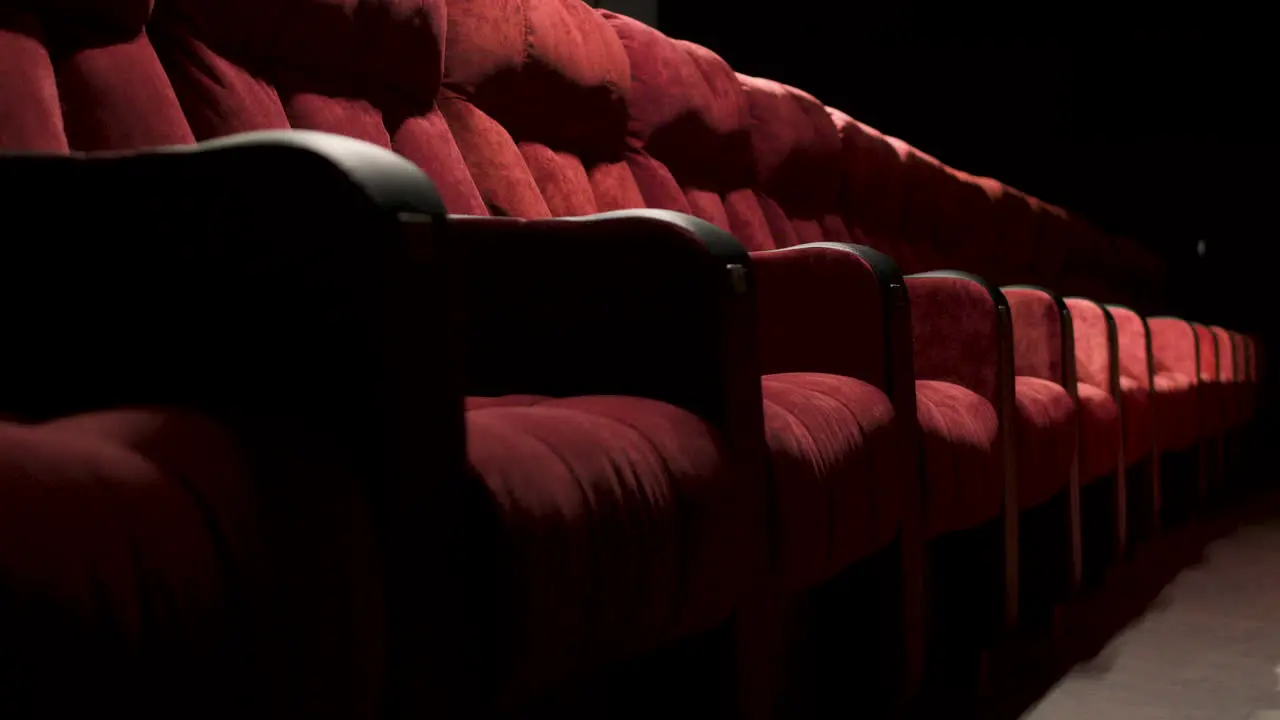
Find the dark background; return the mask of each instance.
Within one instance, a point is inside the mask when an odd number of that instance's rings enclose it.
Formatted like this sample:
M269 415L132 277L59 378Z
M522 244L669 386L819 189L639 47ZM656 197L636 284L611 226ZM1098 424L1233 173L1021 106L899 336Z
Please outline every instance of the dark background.
M765 6L719 0L660 0L656 17L664 33L709 46L742 73L764 76L803 88L826 102L967 172L991 176L1079 214L1108 232L1130 235L1166 257L1174 271L1174 312L1192 319L1270 335L1270 266L1278 145L1273 73L1276 55L1268 21L1198 6L1198 13L1124 17L1115 14L1076 16L1029 5L1025 11L960 12L911 3L856 4L780 2ZM1196 252L1199 240L1206 241L1203 258Z

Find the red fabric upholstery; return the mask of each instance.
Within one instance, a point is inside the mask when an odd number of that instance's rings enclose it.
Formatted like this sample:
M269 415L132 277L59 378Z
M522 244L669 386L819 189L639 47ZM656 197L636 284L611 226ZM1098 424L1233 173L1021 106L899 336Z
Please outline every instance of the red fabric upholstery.
M998 421L994 408L981 396L957 384L926 380L917 382L920 421L927 479L924 488L924 528L930 537L950 531L973 527L996 517L1003 507L1003 483L998 461Z
M777 484L777 508L781 529L779 553L788 586L803 589L824 581L857 560L886 545L897 533L901 519L901 483L885 482L885 478L901 478L898 459L905 451L900 432L894 425L894 409L886 396L873 386L846 377L804 373L767 375L763 380L766 427Z
M498 616L487 619L503 628L504 668L511 678L500 684L514 700L583 670L719 622L731 606L744 564L736 559L746 528L736 524L742 517L724 510L733 507L735 481L724 462L722 443L714 429L692 414L652 400L622 397L547 398L532 396L468 399L467 424L472 468L491 494L502 519L501 549L513 573L502 579Z
M186 412L160 408L135 408L90 413L34 424L0 423L1 573L5 587L4 707L63 716L111 708L148 717L238 715L254 704L357 715L373 712L380 699L382 645L379 570L372 562L375 541L366 504L356 496L338 496L318 487L304 501L317 513L300 523L277 511L231 436L209 420ZM283 555L280 533L295 533L297 555ZM255 688L251 683L254 673L270 673L275 682ZM336 534L344 539L340 548L327 541Z
M1124 443L1126 463L1132 465L1151 454L1154 440L1154 419L1152 411L1151 367L1148 350L1149 339L1146 322L1134 311L1126 307L1115 305L1108 305L1107 310L1115 321L1117 332L1121 399L1125 436Z
M1005 290L1013 322L1015 386L1015 436L1017 440L1016 456L1019 482L1018 499L1024 509L1048 500L1067 486L1076 451L1078 430L1074 402L1062 384L1064 379L1062 336L1063 329L1057 304L1051 296L1039 289L1009 288Z
M935 269L939 266L935 261L932 234L913 238L914 242L904 241L907 229L906 219L910 203L907 192L923 192L914 179L921 173L914 155L907 155L909 147L888 137L833 108L826 108L840 135L842 160L845 174L844 191L841 200L842 212L846 226L857 230L863 242L892 256L903 272L909 274Z
M443 110L488 206L503 213L526 217L585 214L608 209L654 206L695 212L727 229L743 227L751 218L737 211L758 206L757 196L741 178L694 172L700 163L677 164L695 174L682 185L645 147L687 149L684 133L706 140L712 150L728 144L745 129L745 115L732 106L733 98L712 94L702 71L679 46L637 33L625 44L613 30L608 15L598 15L580 3L541 0L500 5L459 0L451 3ZM764 384L767 438L773 457L776 538L774 555L785 580L801 587L816 583L889 541L902 517L892 506L902 453L900 436L892 430L892 410L881 390L848 376L770 374ZM687 93L675 99L644 83L644 73L632 71L627 53L645 49L666 54L651 59L657 73L688 84ZM777 353L794 353L769 363L769 369L813 370L802 345L778 346ZM821 367L862 372L873 380L884 371L847 352L844 367ZM763 276L762 306L779 293L769 285L772 272ZM767 225L758 225L760 243L771 240ZM788 336L812 344L816 337L794 332ZM745 154L737 159L740 169L753 168ZM814 535L815 528L833 528L831 537ZM751 148L740 138L736 150L745 153ZM846 340L839 337L830 349L838 350ZM639 95L632 99L633 75ZM761 311L766 322L771 306Z
M1067 486L1077 449L1077 428L1075 407L1065 389L1057 383L1039 378L1017 376L1016 381L1015 406L1015 437L1017 441L1016 456L1018 464L1018 500L1022 508L1030 508L1047 501Z
M1125 440L1121 420L1121 408L1109 394L1097 386L1081 382L1078 386L1080 409L1080 479L1083 484L1117 473L1121 444Z
M826 215L820 192L836 183L825 182L799 193L791 186L822 179L822 155L811 148L823 140L794 96L762 84L763 97L744 90L728 64L702 47L673 41L630 18L603 12L630 55L632 87L628 131L634 151L632 163L646 201L677 209L686 204L690 211L739 235L752 249L758 275L759 326L767 421L780 497L804 498L805 488L832 487L836 499L827 504L816 495L779 506L783 531L780 553L784 573L793 585L813 584L889 541L902 515L892 504L910 467L902 462L902 436L891 427L892 409L885 395L885 355L866 351L866 339L884 337L879 284L850 253L833 249L794 247L804 240L848 240L838 219ZM824 525L814 519L843 512L835 537L846 537L830 561L805 538ZM809 311L823 305L841 308L846 322L832 325L830 316ZM837 411L855 420L851 424L822 419ZM838 502L839 492L860 500L858 508ZM833 128L825 142L839 146ZM826 171L838 177L838 166Z
M451 212L478 215L493 210L532 218L644 205L621 158L625 110L614 88L628 85L625 52L592 11L578 3L458 3L447 24L442 0L306 2L222 0L166 0L152 11L149 3L40 6L41 14L0 9L0 100L7 109L21 98L23 113L0 112L0 148L36 150L105 150L190 142L241 131L295 127L339 133L389 147L418 164L434 178ZM495 533L510 550L488 578L513 590L487 624L506 628L509 645L485 660L510 669L507 696L518 697L579 669L673 634L725 619L737 591L729 568L742 566L741 536L713 526L741 503L725 495L724 456L703 422L670 405L634 398L548 400L549 407L477 409L469 449L477 480L494 501ZM363 584L355 620L334 623L359 636L335 650L339 631L297 634L294 652L325 666L311 674L311 701L329 710L373 701L379 676L378 633L350 624L380 624L376 578ZM592 559L624 554L631 575L609 575L598 588L582 567L562 565L565 547ZM449 43L450 86L442 89L446 31L485 37L493 53L468 52L466 43ZM299 619L348 601L346 584L299 605ZM361 532L348 531L347 557L329 564L344 570L347 559L374 574ZM513 75L526 53L552 53L556 72ZM540 103L564 108L554 120L520 109ZM605 31L574 39L575 25L594 23ZM298 664L282 651L261 655L282 667ZM675 566L704 577L710 585L670 574ZM715 549L721 541L737 543L729 557ZM547 602L546 588L556 588L556 603Z
M1131 426L1141 428L1144 421L1149 429L1149 415L1139 415L1132 418L1120 412L1125 398L1122 380L1120 397L1114 397L1112 353L1107 311L1094 301L1078 298L1067 298L1066 303L1071 314L1081 415L1080 474L1083 483L1116 473L1121 444L1129 442L1127 432ZM1145 455L1139 447L1139 458Z
M1219 354L1219 381L1223 387L1223 430L1238 428L1240 411L1240 387L1237 374L1236 346L1232 334L1227 330L1219 326L1211 326Z
M1202 439L1217 437L1225 430L1226 408L1228 399L1225 385L1220 376L1222 354L1216 334L1210 327L1196 323L1192 323L1198 345L1199 388L1201 404L1201 425L1200 434Z
M1201 437L1201 413L1197 391L1197 381L1199 377L1199 342L1195 331L1190 323L1176 318L1155 317L1148 320L1154 366L1152 408L1157 443L1160 450L1183 450L1192 447Z

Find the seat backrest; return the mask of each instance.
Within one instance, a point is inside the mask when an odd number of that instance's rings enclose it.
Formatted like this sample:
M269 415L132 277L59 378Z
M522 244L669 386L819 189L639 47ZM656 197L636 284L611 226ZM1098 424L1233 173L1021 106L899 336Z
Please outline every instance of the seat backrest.
M1192 323L1198 346L1198 377L1203 382L1219 382L1219 363L1220 353L1215 335L1209 327L1198 323Z
M1072 242L1073 229L1069 213L1061 207L1037 199L1032 203L1033 211L1040 229L1037 242L1030 253L1030 260L1034 283L1056 289L1062 288L1066 273L1066 267Z
M1198 336L1192 324L1179 318L1169 317L1150 317L1147 322L1150 333L1154 368L1156 372L1166 372L1182 374L1193 383L1198 383L1200 378L1199 364L1200 346Z
M484 213L484 207L434 102L440 83L445 20L443 0L113 0L26 0L0 5L0 150L46 151L121 151L194 142L246 131L294 128L327 131L387 146L421 166L432 176L452 212ZM265 594L284 591L245 584L244 620L273 629L254 639L261 651L239 672L246 678L271 677L259 687L265 706L350 715L374 715L383 699L384 615L377 572L354 548L344 556L360 566L358 576L333 563L324 550L303 547L301 537L284 543L300 558L294 566L264 556L253 561L290 567L286 588L307 600ZM307 490L305 502L326 508L315 494L329 491L323 482ZM362 504L345 495L343 512L360 513ZM315 522L315 514L301 514L299 523ZM283 662L298 666L285 673L278 668ZM340 518L324 518L325 528Z
M998 248L1001 243L1000 228L997 223L996 202L1002 194L997 187L981 183L978 178L962 171L942 165L943 174L940 179L934 244L946 253L948 267L974 273L996 283L995 277L1003 274L998 259Z
M781 246L818 242L850 242L854 239L839 213L843 171L840 161L840 138L823 105L809 94L778 82L738 74L738 78L749 108L753 166L757 193L776 237L786 237Z
M392 149L420 166L434 179L451 212L483 215L484 207L434 102L440 83L445 16L443 0L400 0L376 5L359 0L287 2L283 0L168 0L78 4L67 1L37 5L39 12L6 10L0 20L0 53L7 55L0 68L23 67L23 73L0 72L0 98L6 108L23 108L0 115L0 149L103 151L189 143L245 131L295 128L331 132L364 140Z
M808 241L850 241L839 215L839 140L821 105L778 84L753 80L745 84L721 58L703 47L673 39L630 18L604 11L600 12L626 48L631 69L628 134L632 154L644 158L644 173L635 173L642 193L651 205L690 212L734 233L743 244L754 251L783 250ZM878 295L864 297L860 286L845 287L848 296L833 295L821 277L840 268L811 253L757 253L758 325L761 335L760 360L763 373L804 371L840 374L883 386L885 378L883 353L865 353L860 335L825 333L826 312L796 317L788 308L840 305L869 309L862 329L879 337ZM788 282L797 274L774 266L803 263L802 276L816 280L809 283ZM767 301L785 295L787 303ZM814 113L822 120L815 128Z
M1248 367L1249 360L1248 356L1247 337L1242 333L1232 331L1231 335L1233 347L1233 356L1235 364L1235 377L1237 381L1243 382L1247 382L1251 380Z
M1213 334L1218 354L1217 379L1223 382L1235 382L1236 376L1235 346L1230 333L1224 328L1214 325L1209 328Z
M1074 343L1078 381L1098 388L1109 394L1113 391L1111 376L1113 371L1111 347L1108 341L1110 333L1107 311L1103 306L1091 299L1071 297L1066 299L1074 330Z
M195 138L147 29L153 11L149 0L133 0L116 3L77 3L66 0L58 2L6 3L0 11L0 139L0 149L49 152L120 150L193 143Z
M755 175L751 159L750 114L735 76L721 58L698 46L673 40L658 31L631 18L604 10L600 13L626 50L631 76L628 128L629 142L640 162L632 163L645 201L652 207L688 212L733 233L747 249L755 251L779 247L753 186Z
M942 171L939 164L899 139L888 136L836 109L828 107L827 111L838 131L841 141L844 175L841 209L846 226L857 231L872 246L892 256L902 271L909 274L945 268L934 242L931 208L937 197Z
M1151 366L1148 351L1149 338L1146 323L1141 316L1128 307L1117 305L1107 305L1117 327L1119 366L1121 375L1134 381L1142 388L1150 388Z
M1026 279L1014 261L1020 253L1024 253L1036 240L1034 220L1031 207L1024 194L992 178L956 172L963 182L975 185L986 194L990 219L988 224L975 229L975 234L985 233L985 238L971 248L979 269L978 273L997 286L1023 283Z
M1251 381L1256 382L1260 381L1260 372L1263 372L1262 351L1262 346L1254 336L1247 337L1248 351L1248 373Z
M840 137L843 171L841 210L846 226L859 232L869 244L893 256L904 273L918 272L923 266L901 240L906 209L906 169L894 146L879 131L856 120L838 109L826 107Z
M646 207L632 167L638 160L628 137L628 100L632 78L625 48L603 18L580 0L449 0L444 85L439 104L484 201L493 214L526 218L581 216L599 212Z

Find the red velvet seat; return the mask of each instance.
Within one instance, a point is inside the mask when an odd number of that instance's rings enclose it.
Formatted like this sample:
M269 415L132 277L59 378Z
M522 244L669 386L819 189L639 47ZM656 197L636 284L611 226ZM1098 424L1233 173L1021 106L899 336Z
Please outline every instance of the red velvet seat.
M265 552L258 516L263 498L240 446L222 427L194 413L161 407L93 412L36 423L0 422L0 574L5 582L3 708L16 713L37 708L44 714L73 715L104 708L129 709L144 716L188 709L200 697L203 711L238 712L247 693L241 674L250 663L243 611L227 600L245 582L243 572L256 554ZM369 540L367 527L352 524L353 551Z
M808 134L803 115L778 113L739 88L734 72L719 58L699 47L673 41L628 17L602 12L627 53L631 77L628 136L635 151L627 158L646 205L690 212L733 233L750 249L758 270L759 320L766 427L783 515L781 542L782 573L791 587L805 588L829 578L851 562L886 547L901 529L903 486L912 469L897 456L906 448L890 394L888 361L883 349L858 347L858 339L884 334L881 290L868 271L860 278L839 270L835 248L805 247L803 243L837 238L838 221L825 216L812 194L795 185L804 172L821 172L806 160ZM843 294L856 302L847 315L848 337L838 337L817 318L802 312L818 304L839 302ZM824 526L839 539L826 551L815 532ZM825 486L832 494L826 501L811 493ZM847 257L860 267L862 259ZM830 518L814 525L813 518Z
M1153 368L1153 415L1158 446L1165 451L1178 451L1190 449L1201 439L1201 414L1197 392L1199 373L1199 345L1195 330L1190 323L1177 318L1153 317L1148 319L1151 341Z
M1081 409L1080 477L1083 485L1117 473L1121 463L1127 461L1130 424L1141 423L1141 415L1131 418L1121 411L1129 409L1124 404L1124 381L1116 379L1115 355L1113 351L1107 309L1092 301L1079 298L1068 298L1073 324ZM1139 460L1151 451L1148 442L1145 454L1141 445L1135 450ZM1117 385L1121 395L1116 397Z
M1213 443L1213 391L1200 378L1201 344L1198 332L1192 323L1176 318L1154 317L1148 319L1154 367L1152 405L1157 446L1161 449L1161 490L1154 502L1162 517L1176 522L1195 510L1203 494L1208 478L1204 472L1214 470L1201 461L1200 449L1204 443ZM1211 348L1213 335L1206 333Z
M1196 335L1198 344L1197 363L1198 361L1201 406L1200 429L1201 440L1215 440L1223 434L1225 427L1227 392L1220 375L1221 351L1216 333L1208 326L1193 322L1192 325Z
M1107 309L1115 320L1117 330L1120 390L1125 422L1125 452L1126 462L1131 465L1152 454L1154 447L1161 447L1154 433L1153 396L1151 385L1152 367L1149 350L1150 341L1146 321L1134 311L1124 306L1108 305Z
M727 612L724 589L739 582L727 560L743 543L744 528L733 511L736 477L728 464L720 433L708 422L685 410L645 398L600 396L558 399L534 396L467 399L467 429L471 468L492 496L503 520L501 542L510 549L514 574L504 591L521 599L510 605L503 644L509 648L512 676L503 692L520 697L562 680L567 670L581 670L625 658L721 620Z
M1002 234L1007 242L1021 244L1028 239L1014 235L1027 227L1013 220L1007 228L999 227L998 196L962 174L950 170L935 159L895 139L887 138L836 110L827 109L842 134L846 182L845 221L851 227L889 228L886 235L866 235L868 242L899 259L907 272L957 266L963 269L980 269L1000 254L987 248L988 235ZM1074 396L1064 385L1067 369L1063 361L1061 310L1052 294L1036 288L1004 288L1003 296L1011 312L1012 340L1002 351L1012 354L1010 428L1015 444L1016 501L1019 511L1054 512L1053 522L1029 517L1023 536L1025 566L1040 571L1051 566L1063 571L1046 586L1027 587L1040 601L1063 598L1076 577L1074 547L1079 534L1069 497L1076 465L1077 426ZM902 169L882 172L890 178L902 177L907 200L897 232L892 220L879 217L901 206L891 203L879 208L856 199L864 181L857 168L879 162L899 163ZM940 361L917 340L916 369L917 379L955 378L954 363L979 368L992 361L977 353L959 352ZM916 338L929 338L941 324L956 322L959 309L948 310L933 304L912 309ZM946 429L930 426L923 414L920 419L926 436ZM929 297L912 291L914 305ZM889 145L892 151L877 151L876 145ZM926 474L932 468L926 455ZM874 185L874 174L864 180Z
M1223 433L1228 432L1236 427L1237 400L1235 348L1230 332L1224 328L1214 325L1209 328L1213 334L1218 357L1217 372L1217 380L1222 386L1223 401L1221 422Z
M404 319L395 308L371 307L406 290L401 271L434 283L436 261L413 262L403 232L414 220L438 226L443 217L430 182L400 157L350 140L306 134L229 139L189 148L194 138L146 30L150 3L42 3L0 8L0 172L15 182L9 189L6 305L43 294L60 302L29 304L10 318L6 376L23 380L6 386L0 404L0 512L4 512L0 581L6 589L0 713L64 716L102 711L144 717L326 712L366 715L383 701L387 577L400 568L380 546L375 527L386 509L368 490L395 491L394 477L415 461L443 478L457 473L448 457L461 445L448 339L423 358L408 350L400 358L429 380L396 388L396 397L415 404L414 422L429 433L408 461L365 433L385 427L395 405L368 381L374 374L393 385L404 379L381 352L400 341L387 331ZM412 243L418 251L437 249L438 234L426 229ZM427 306L413 318L424 329L435 328L437 313ZM38 228L43 242L28 242L17 228ZM432 289L403 296L442 301ZM112 153L64 159L58 155L106 150Z
M574 224L457 222L453 236L482 262L467 261L468 381L476 394L504 397L537 392L560 397L531 408L480 408L469 413L471 483L422 470L405 483L405 505L395 515L416 518L414 526L378 528L409 546L397 548L397 562L413 554L415 568L387 567L392 622L382 616L384 587L377 575L337 579L329 594L338 602L354 587L364 599L333 611L330 624L362 635L341 653L323 646L329 635L297 639L305 662L263 654L281 666L317 664L310 697L290 699L335 709L377 699L380 684L427 686L440 708L459 702L478 713L497 696L516 704L601 664L723 622L765 557L760 521L758 381L737 381L726 359L751 367L754 350L734 339L750 331L735 307L750 307L751 276L746 256L722 233L703 242L704 225L668 214L601 218ZM332 132L389 147L431 173L450 211L474 216L488 213L438 106L446 19L442 2L358 3L215 2L142 0L105 7L51 2L37 13L0 9L0 101L24 113L0 114L0 150L118 150L220 137L240 131L295 128ZM613 574L547 600L547 588L586 577L569 565L560 540L595 558L641 558L637 565L607 564ZM417 308L417 321L390 342L399 348L438 332L440 363L451 364L443 348L457 327L435 319L442 305ZM347 559L371 574L378 565L352 530ZM462 441L458 433L414 438L417 449ZM380 247L381 237L334 227L329 232ZM424 274L420 300L448 283ZM405 410L406 427L422 429L422 407ZM749 414L731 408L743 391L755 407ZM397 425L375 441L387 445L405 429ZM667 273L661 289L650 282L655 266ZM416 398L417 377L396 396ZM409 662L417 675L387 679ZM414 242L418 252L433 252L426 235ZM412 216L418 209L402 196L399 209ZM605 267L613 267L606 287L595 282ZM497 293L524 295L517 307ZM327 557L318 549L305 557L312 563ZM645 238L638 254L626 238ZM558 629L582 644L562 644ZM371 414L366 427L387 429ZM635 604L610 606L620 596Z
M520 218L574 217L602 211L651 208L697 213L741 234L746 247L758 250L757 237L770 232L757 200L746 187L727 202L714 189L684 193L664 166L647 153L638 139L661 128L644 128L630 112L633 77L625 47L605 19L580 2L545 0L493 4L458 0L449 2L449 31L441 108L486 208L493 212ZM883 369L863 379L857 369L883 366L883 360L845 354L852 339L829 344L796 324L774 341L769 314L805 306L805 297L778 296L771 283L796 271L813 280L815 293L847 275L838 263L792 255L771 263L752 257L760 272L760 344L763 368L746 361L740 368L764 377L754 414L769 452L769 506L754 525L698 529L693 535L723 541L705 556L716 566L744 564L719 553L736 548L768 548L768 592L784 597L828 581L855 561L884 548L897 536L902 523L902 482L910 480L905 433L898 429ZM637 622L620 622L613 634L626 630L624 649L644 640L653 645L678 639L672 627L702 630L727 617L738 586L702 572L687 578L687 592L712 593L711 610L687 622L666 618L671 627L662 633ZM727 221L726 203L743 219L758 221L755 235ZM677 46L669 44L692 78L699 71ZM608 639L586 626L582 637L598 644ZM701 553L695 544L681 549L681 553ZM783 351L796 353L799 363L782 356ZM880 327L884 319L874 312L871 322ZM674 132L667 132L667 142L681 142ZM628 465L621 456L610 464ZM686 103L707 102L691 96Z

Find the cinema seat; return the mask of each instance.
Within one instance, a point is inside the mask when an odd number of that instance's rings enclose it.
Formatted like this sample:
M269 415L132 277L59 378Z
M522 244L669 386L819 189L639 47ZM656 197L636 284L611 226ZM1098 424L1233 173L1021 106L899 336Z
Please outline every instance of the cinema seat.
M754 370L751 262L729 236L694 218L650 211L550 222L468 217L450 225L468 270L463 279L421 269L454 254L431 240L444 217L421 211L398 183L372 180L367 191L388 193L396 213L372 230L322 222L328 197L277 177L268 164L234 176L266 201L288 200L294 216L287 249L259 261L260 281L313 278L289 295L291 318L261 309L281 341L328 326L327 345L307 344L312 356L265 351L252 356L276 372L283 363L306 388L283 382L263 396L296 400L308 411L306 428L324 424L315 451L279 458L274 444L261 451L273 462L303 462L316 486L281 482L267 515L289 550L273 568L286 588L262 601L262 651L229 672L256 686L255 708L276 714L370 715L370 704L394 703L410 714L474 714L530 702L603 667L723 623L764 557L758 375ZM180 145L252 130L318 129L390 148L431 174L450 213L488 214L436 103L446 23L443 2L401 4L370 15L367 5L306 2L140 1L111 5L56 2L0 10L0 149L66 152ZM441 403L426 390L462 369L450 346L467 343L467 410L469 468L433 464L433 447L463 451L463 401ZM331 284L362 299L358 313L327 307L316 294ZM352 348L387 348L382 364L351 364ZM389 268L413 281L406 285L364 280L372 270ZM206 210L195 223L171 223L169 237L215 225ZM352 339L341 325L377 312L378 323ZM367 493L378 501L376 517L338 491ZM407 245L417 255L388 262L383 255ZM449 294L458 282L465 318ZM448 426L432 425L433 412L448 414ZM269 429L298 445L287 426ZM163 255L135 267L161 267ZM365 524L344 527L348 512ZM349 383L365 393L348 399Z
M1158 316L1148 318L1154 371L1152 400L1157 442L1161 451L1160 466L1161 483L1154 499L1159 524L1184 519L1195 505L1202 474L1200 451L1204 413L1201 406L1200 357L1201 344L1192 324L1179 318Z
M1196 492L1198 505L1208 502L1209 496L1217 491L1223 481L1223 442L1226 431L1227 405L1229 401L1228 388L1221 378L1221 372L1224 356L1218 335L1211 327L1194 321L1192 325L1198 341L1198 350L1200 409L1201 471L1200 482Z
M1065 300L1071 312L1078 379L1081 435L1079 448L1082 538L1085 573L1094 584L1103 577L1108 567L1123 557L1127 548L1128 534L1125 496L1130 453L1137 462L1150 455L1149 415L1133 380L1125 381L1119 358L1118 322L1109 308L1091 299L1072 297ZM1143 438L1144 422L1147 435Z
M1029 513L1023 540L1029 555L1022 567L1033 569L1023 587L1042 612L1068 596L1078 577L1078 530L1073 513L1076 440L1075 403L1065 384L1075 387L1073 366L1065 361L1072 351L1062 338L1068 319L1058 297L1037 286L1011 286L998 293L1011 310L1011 339L1006 339L1015 399L1010 416L1016 444L1018 510ZM829 113L841 134L847 176L844 205L846 222L850 227L883 228L884 237L864 232L869 242L901 260L907 270L928 271L954 263L964 269L984 269L1000 252L984 249L989 241L976 229L995 226L992 233L1006 242L1018 243L1011 235L1020 229L1012 222L1006 232L999 230L996 199L989 191L946 168L935 159L829 108ZM941 377L931 373L951 371L929 367L931 351L921 343L922 329L953 320L953 313L938 307L917 306L913 293L913 319L917 342L917 378ZM907 202L865 203L858 198L871 191L878 175L902 179ZM932 204L947 197L941 208L964 206L982 202L982 206L962 211L973 215L965 221L941 217ZM905 214L899 222L880 217L899 208ZM876 171L876 163L898 164L901 168ZM992 361L975 358L950 360L979 364ZM975 233L968 238L954 235L965 231ZM1021 198L1011 194L1008 202L1017 203Z
M10 275L0 292L10 315L0 427L0 576L4 585L3 659L0 663L0 713L56 716L115 711L137 717L256 715L274 708L363 714L380 702L382 638L391 609L380 599L400 566L379 548L375 528L399 520L389 504L409 471L456 478L462 463L460 400L450 343L440 334L425 348L395 335L409 325L437 331L447 323L434 308L449 303L442 207L429 181L417 168L379 147L312 133L258 133L189 146L72 156L55 107L6 104L0 116L0 171L9 179L7 216L14 224L0 255ZM0 51L9 61L0 67L7 98L48 76L35 43L0 29ZM427 433L407 456L389 435L400 401L414 406L413 425ZM424 303L409 317L400 310L408 301ZM66 92L62 101L76 111L76 95Z
M1107 309L1116 324L1118 376L1124 434L1124 455L1127 471L1125 475L1128 539L1135 541L1151 537L1156 526L1158 493L1160 485L1160 458L1164 453L1178 451L1174 436L1164 436L1156 431L1162 420L1158 415L1151 333L1146 319L1127 306L1108 304ZM1190 422L1190 417L1184 417L1182 422Z
M760 295L756 320L760 361L736 364L753 375L763 395L742 419L757 419L768 447L769 507L752 530L769 534L768 559L752 595L737 608L734 629L738 636L743 707L769 707L781 679L772 677L772 644L784 640L771 627L799 610L798 597L837 581L851 564L888 549L901 532L903 499L913 481L909 434L896 419L894 380L883 348L878 356L857 350L857 336L832 338L795 320L814 302L849 296L874 303L851 312L847 322L864 324L881 344L894 307L883 300L877 272L894 272L880 257L867 260L834 247L752 255ZM666 167L643 148L645 112L656 125L666 108L632 107L633 75L626 49L607 20L580 2L534 0L497 6L474 2L451 2L442 109L487 206L513 217L574 217L604 209L657 208L695 213L739 234L747 248L760 250L758 238L769 233L757 198L745 186L728 201L714 187L686 194ZM670 43L689 79L704 83L693 61ZM899 604L886 605L888 625L901 629ZM521 22L532 22L532 41L525 43ZM736 213L756 212L727 221L726 204ZM758 227L739 226L744 217L760 221ZM904 583L889 577L895 598Z

